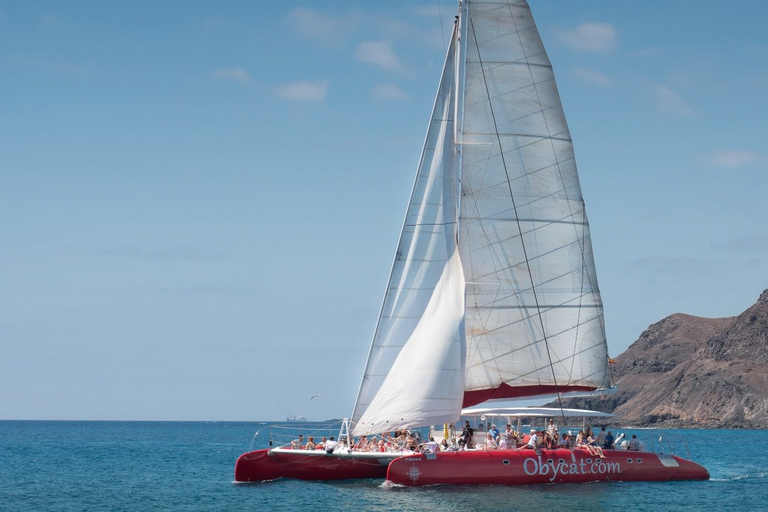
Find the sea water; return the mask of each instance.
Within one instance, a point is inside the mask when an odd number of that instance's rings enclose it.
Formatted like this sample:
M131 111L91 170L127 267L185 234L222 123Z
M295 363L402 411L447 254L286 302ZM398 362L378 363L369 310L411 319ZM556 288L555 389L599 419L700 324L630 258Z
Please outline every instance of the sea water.
M388 488L376 480L322 483L287 480L255 484L235 484L233 480L235 458L250 448L267 447L269 424L228 422L101 422L79 421L0 421L0 511L126 511L162 510L166 511L323 510L385 511L554 511L711 511L737 507L742 511L768 511L768 457L764 451L768 441L768 431L732 430L621 430L657 447L674 438L676 454L685 456L687 447L693 460L707 467L713 479L702 482L561 484L519 487L491 486L466 487ZM292 427L311 434L318 426L293 424ZM254 441L254 432L262 429Z

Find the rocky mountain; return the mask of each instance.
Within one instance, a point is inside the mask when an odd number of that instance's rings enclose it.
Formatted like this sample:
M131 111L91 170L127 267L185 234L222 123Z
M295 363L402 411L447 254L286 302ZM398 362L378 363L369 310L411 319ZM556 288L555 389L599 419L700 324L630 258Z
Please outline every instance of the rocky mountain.
M622 424L637 426L718 428L768 428L768 290L765 290L754 305L736 317L720 318L704 318L681 314L674 314L652 325L623 353L615 358L616 364L611 365L619 392L599 399L575 399L563 401L565 406L615 412Z

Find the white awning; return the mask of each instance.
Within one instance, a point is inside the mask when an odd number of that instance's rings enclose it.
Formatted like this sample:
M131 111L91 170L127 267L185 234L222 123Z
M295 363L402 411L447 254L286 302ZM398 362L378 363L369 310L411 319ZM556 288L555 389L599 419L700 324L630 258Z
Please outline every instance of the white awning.
M591 410L575 409L568 409L537 407L521 407L517 408L468 408L461 411L462 416L510 417L558 417L562 416L573 417L614 417L614 414Z

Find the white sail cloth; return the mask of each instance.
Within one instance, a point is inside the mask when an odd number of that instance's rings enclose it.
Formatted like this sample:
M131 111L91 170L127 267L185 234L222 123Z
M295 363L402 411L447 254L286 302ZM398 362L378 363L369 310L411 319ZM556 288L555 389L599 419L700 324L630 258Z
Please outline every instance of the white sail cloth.
M464 407L493 399L597 389L610 386L603 315L586 216L571 141L550 64L526 1L471 0L462 4L460 19L449 49L395 261L353 416L356 435L456 420Z
M460 249L466 277L467 398L465 406L491 399L606 387L609 383L602 307L592 253L591 240L570 137L550 63L526 1L472 1L468 2L469 18L466 35L462 178L462 199L460 215Z
M457 153L454 140L455 74L455 43L451 43L445 64L391 275L352 419L356 424L353 434L360 435L387 430L412 427L417 422L438 423L454 417L462 402L465 360L463 333L463 278L457 248L459 187L458 182ZM418 346L416 355L400 356L412 342ZM444 386L429 379L441 379L440 374L434 372L436 359L445 379ZM391 383L402 380L414 383L407 389L394 388ZM400 400L407 401L407 405L389 404ZM453 307L461 300L461 309ZM392 393L396 389L402 394L397 396ZM446 413L449 402L451 413Z

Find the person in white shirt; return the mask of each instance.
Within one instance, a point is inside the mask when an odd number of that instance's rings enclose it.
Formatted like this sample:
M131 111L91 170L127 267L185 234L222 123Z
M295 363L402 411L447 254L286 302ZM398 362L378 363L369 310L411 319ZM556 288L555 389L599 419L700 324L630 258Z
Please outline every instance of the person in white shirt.
M558 433L558 429L556 424L555 424L553 419L550 419L547 428L547 432L553 437L551 438L557 439L559 434Z
M333 453L334 449L337 447L338 443L335 441L333 436L331 436L329 440L325 442L325 447L326 453Z
M428 450L431 453L436 453L438 450L438 445L436 441L435 443L434 437L429 437L429 441L426 443L424 443L424 445Z
M529 439L527 443L524 447L525 448L532 449L536 449L538 444L538 437L537 433L535 429L531 429Z

